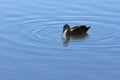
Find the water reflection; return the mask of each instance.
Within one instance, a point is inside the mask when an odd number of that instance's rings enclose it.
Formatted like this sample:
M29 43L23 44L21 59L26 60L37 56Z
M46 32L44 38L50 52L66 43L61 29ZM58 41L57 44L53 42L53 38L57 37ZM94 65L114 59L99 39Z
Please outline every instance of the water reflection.
M73 35L69 36L71 35L66 35L63 39L63 44L66 48L69 44L70 40L78 40L82 41L86 39L88 37L88 33L82 33L84 34Z

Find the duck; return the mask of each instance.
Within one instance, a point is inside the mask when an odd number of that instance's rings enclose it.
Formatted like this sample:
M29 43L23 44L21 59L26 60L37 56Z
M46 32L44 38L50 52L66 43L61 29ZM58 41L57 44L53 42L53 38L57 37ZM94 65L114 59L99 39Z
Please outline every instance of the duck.
M63 35L63 42L64 44L68 44L71 38L74 39L83 39L87 37L88 35L87 31L91 28L91 26L83 25L70 27L68 24L64 24L62 33Z
M91 27L92 26L82 25L78 26L74 26L70 28L71 27L67 24L64 24L62 33L63 35L63 42L64 46L68 46L70 39L82 39L83 40L87 38L88 37L88 33L87 32Z
M63 33L64 36L67 36L65 35L70 36L78 35L82 34L87 33L87 31L92 27L90 26L84 25L76 26L69 28L71 27L67 24L64 24L62 33Z

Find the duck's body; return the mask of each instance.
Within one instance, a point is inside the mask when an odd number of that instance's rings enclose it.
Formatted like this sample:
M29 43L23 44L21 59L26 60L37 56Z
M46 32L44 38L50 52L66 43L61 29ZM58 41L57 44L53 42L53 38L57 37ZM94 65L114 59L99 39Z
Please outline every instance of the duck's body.
M90 26L83 25L79 26L75 26L71 28L70 27L68 24L65 24L63 27L63 34L65 35L69 35L69 36L82 34L87 32L90 28Z

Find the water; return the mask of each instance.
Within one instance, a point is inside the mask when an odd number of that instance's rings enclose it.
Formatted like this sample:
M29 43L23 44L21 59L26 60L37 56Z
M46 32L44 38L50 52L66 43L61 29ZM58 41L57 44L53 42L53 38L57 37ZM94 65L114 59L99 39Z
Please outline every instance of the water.
M51 0L47 1L39 0L1 0L0 3L0 75L0 80L119 80L120 78L120 39L120 26L119 28L120 22L120 0L88 0L90 1L82 0ZM87 35L81 37L73 38L71 37L67 44L64 44L64 41L62 37L62 26L67 23L71 26L86 24L84 25L90 25L91 29L89 30Z

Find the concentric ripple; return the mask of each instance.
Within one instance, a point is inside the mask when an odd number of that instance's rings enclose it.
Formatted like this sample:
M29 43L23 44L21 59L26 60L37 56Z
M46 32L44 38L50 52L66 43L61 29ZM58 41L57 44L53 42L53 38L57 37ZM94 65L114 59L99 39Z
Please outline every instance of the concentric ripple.
M84 37L73 38L69 38L71 39L67 42L70 44L67 44L69 50L70 49L79 49L81 47L100 47L104 47L119 46L120 44L119 42L120 36L119 37L120 32L118 19L116 19L112 20L111 18L107 17L105 17L101 20L99 16L90 16L84 17L84 16L79 18L77 17L70 17L71 20L75 20L76 18L76 21L71 21L63 20L65 21L61 20L66 18L67 17L58 18L60 19L56 21L53 19L43 19L37 20L27 21L20 23L16 24L17 27L18 25L18 32L21 32L18 34L22 36L21 37L19 36L10 37L11 39L15 41L17 40L18 43L23 43L23 45L26 44L31 44L32 42L32 45L47 48L56 48L61 49L65 48L63 46L62 29L63 25L66 23L70 24L71 26L84 24L92 26L91 27L91 28L88 32L88 36L83 38Z
M74 38L70 38L67 45L68 49L78 49L81 47L106 47L117 46L119 47L120 42L119 44L120 35L119 37L120 31L119 24L120 18L118 18L118 14L116 14L115 10L111 9L115 12L112 15L109 10L110 9L108 9L111 3L109 4L108 5L106 1L106 5L102 6L103 5L97 5L89 4L88 2L84 1L81 3L81 8L77 0L76 2L70 1L71 2L73 6L65 5L64 6L60 0L60 3L59 4L55 2L49 2L51 1L45 2L40 1L41 4L42 2L42 6L37 3L36 2L32 4L32 7L30 6L32 2L28 3L27 0L24 4L20 4L17 8L15 13L14 8L13 6L17 6L18 5L14 5L8 8L8 10L2 10L7 14L5 14L7 18L3 21L4 23L4 27L1 29L5 29L11 32L13 32L9 34L10 36L4 35L8 38L7 39L13 40L13 42L15 42L23 44L30 44L36 46L47 48L53 48L63 49L64 41L62 37L62 28L65 23L69 24L72 26L85 24L86 25L90 25L91 27L92 28L88 31L88 35L83 37ZM97 10L101 10L103 7L105 12L106 10L106 13L98 13ZM33 6L33 10L31 13L30 9L26 14L26 10L32 8ZM22 8L24 11L22 12L20 7L26 5L26 8L22 7ZM96 12L92 11L90 11L95 5L96 7L94 8ZM40 11L36 9L36 7L41 7ZM12 28L8 28L9 25L14 27L14 29ZM59 5L58 9L56 9L56 6ZM116 8L118 6L114 4L113 4ZM46 5L48 5L52 7L46 7ZM45 12L48 8L49 12ZM8 22L8 24L5 24L5 22ZM7 12L11 12L12 13L7 13ZM99 1L102 3L105 3L103 2ZM83 4L87 4L87 6L85 5ZM89 10L87 10L88 8L89 6ZM55 17L52 15L56 15ZM3 3L5 4L4 0ZM12 33L14 33L16 34L12 34Z

